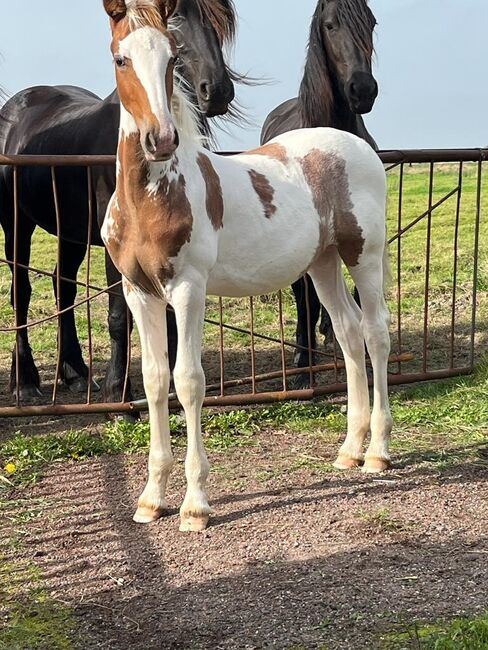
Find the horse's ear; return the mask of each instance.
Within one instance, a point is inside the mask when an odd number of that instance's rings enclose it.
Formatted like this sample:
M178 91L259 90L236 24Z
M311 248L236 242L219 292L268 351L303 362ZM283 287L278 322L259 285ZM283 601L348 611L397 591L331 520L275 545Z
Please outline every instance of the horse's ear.
M127 10L126 4L125 0L103 0L104 6L106 12L113 21L117 22L126 16Z
M162 18L165 23L170 19L176 8L178 0L159 0L159 6Z

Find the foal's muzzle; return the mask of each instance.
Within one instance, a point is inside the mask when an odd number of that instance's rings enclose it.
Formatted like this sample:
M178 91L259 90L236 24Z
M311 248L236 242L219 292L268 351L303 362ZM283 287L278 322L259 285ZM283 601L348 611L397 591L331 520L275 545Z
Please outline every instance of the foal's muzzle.
M346 93L351 110L357 114L362 114L369 113L373 107L378 94L378 85L372 74L365 72L354 72L346 85Z
M179 136L177 130L173 127L167 131L163 135L154 130L147 131L141 138L141 142L146 158L149 162L156 162L167 161L173 156L179 145Z

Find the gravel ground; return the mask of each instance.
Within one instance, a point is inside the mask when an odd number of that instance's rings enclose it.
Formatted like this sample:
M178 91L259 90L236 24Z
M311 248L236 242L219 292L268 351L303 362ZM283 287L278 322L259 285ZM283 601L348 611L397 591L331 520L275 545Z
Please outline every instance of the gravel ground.
M313 468L332 459L335 449L306 436L273 431L259 435L255 446L210 454L213 467L209 488L215 512L211 527L203 534L179 534L177 510L184 496L182 453L180 449L167 496L174 510L158 523L144 528L130 521L138 494L146 476L144 457L112 457L83 463L54 465L28 495L44 501L42 516L29 524L30 534L21 552L40 567L51 596L74 608L80 631L82 648L137 649L321 648L357 650L379 648L381 635L413 620L433 620L488 610L488 539L488 523L486 467L466 464L441 473L423 466L395 470L380 478L363 477L359 472L339 474Z

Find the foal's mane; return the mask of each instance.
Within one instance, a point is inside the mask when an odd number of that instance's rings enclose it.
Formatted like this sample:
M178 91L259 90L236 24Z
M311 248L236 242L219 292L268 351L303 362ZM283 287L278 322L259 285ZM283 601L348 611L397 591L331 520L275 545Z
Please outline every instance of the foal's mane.
M334 90L328 55L322 34L321 24L322 16L322 2L319 0L312 19L305 69L299 93L301 119L303 127L312 127L323 126L330 123L334 106ZM337 17L340 25L347 27L356 46L368 57L373 56L374 48L372 34L372 30L376 24L374 16L368 5L368 0L337 0Z

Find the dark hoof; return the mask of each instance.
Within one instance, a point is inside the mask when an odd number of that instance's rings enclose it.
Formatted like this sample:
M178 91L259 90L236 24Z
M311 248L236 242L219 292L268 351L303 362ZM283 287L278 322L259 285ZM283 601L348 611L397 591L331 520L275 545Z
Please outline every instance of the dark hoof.
M20 388L19 392L19 396L21 401L26 402L33 401L42 397L43 396L42 392L38 386L34 385L25 385ZM16 391L14 388L13 393L14 397L16 397Z
M107 414L107 419L115 424L119 423L136 424L140 421L141 417L139 412L133 412L131 411L126 413L111 414Z
M72 380L66 384L69 389L71 393L78 395L82 394L86 394L88 391L88 380L83 377L79 377ZM92 379L92 392L100 392L100 387L95 380Z
M290 380L290 390L305 390L310 388L310 378L309 373L304 373L292 377Z

